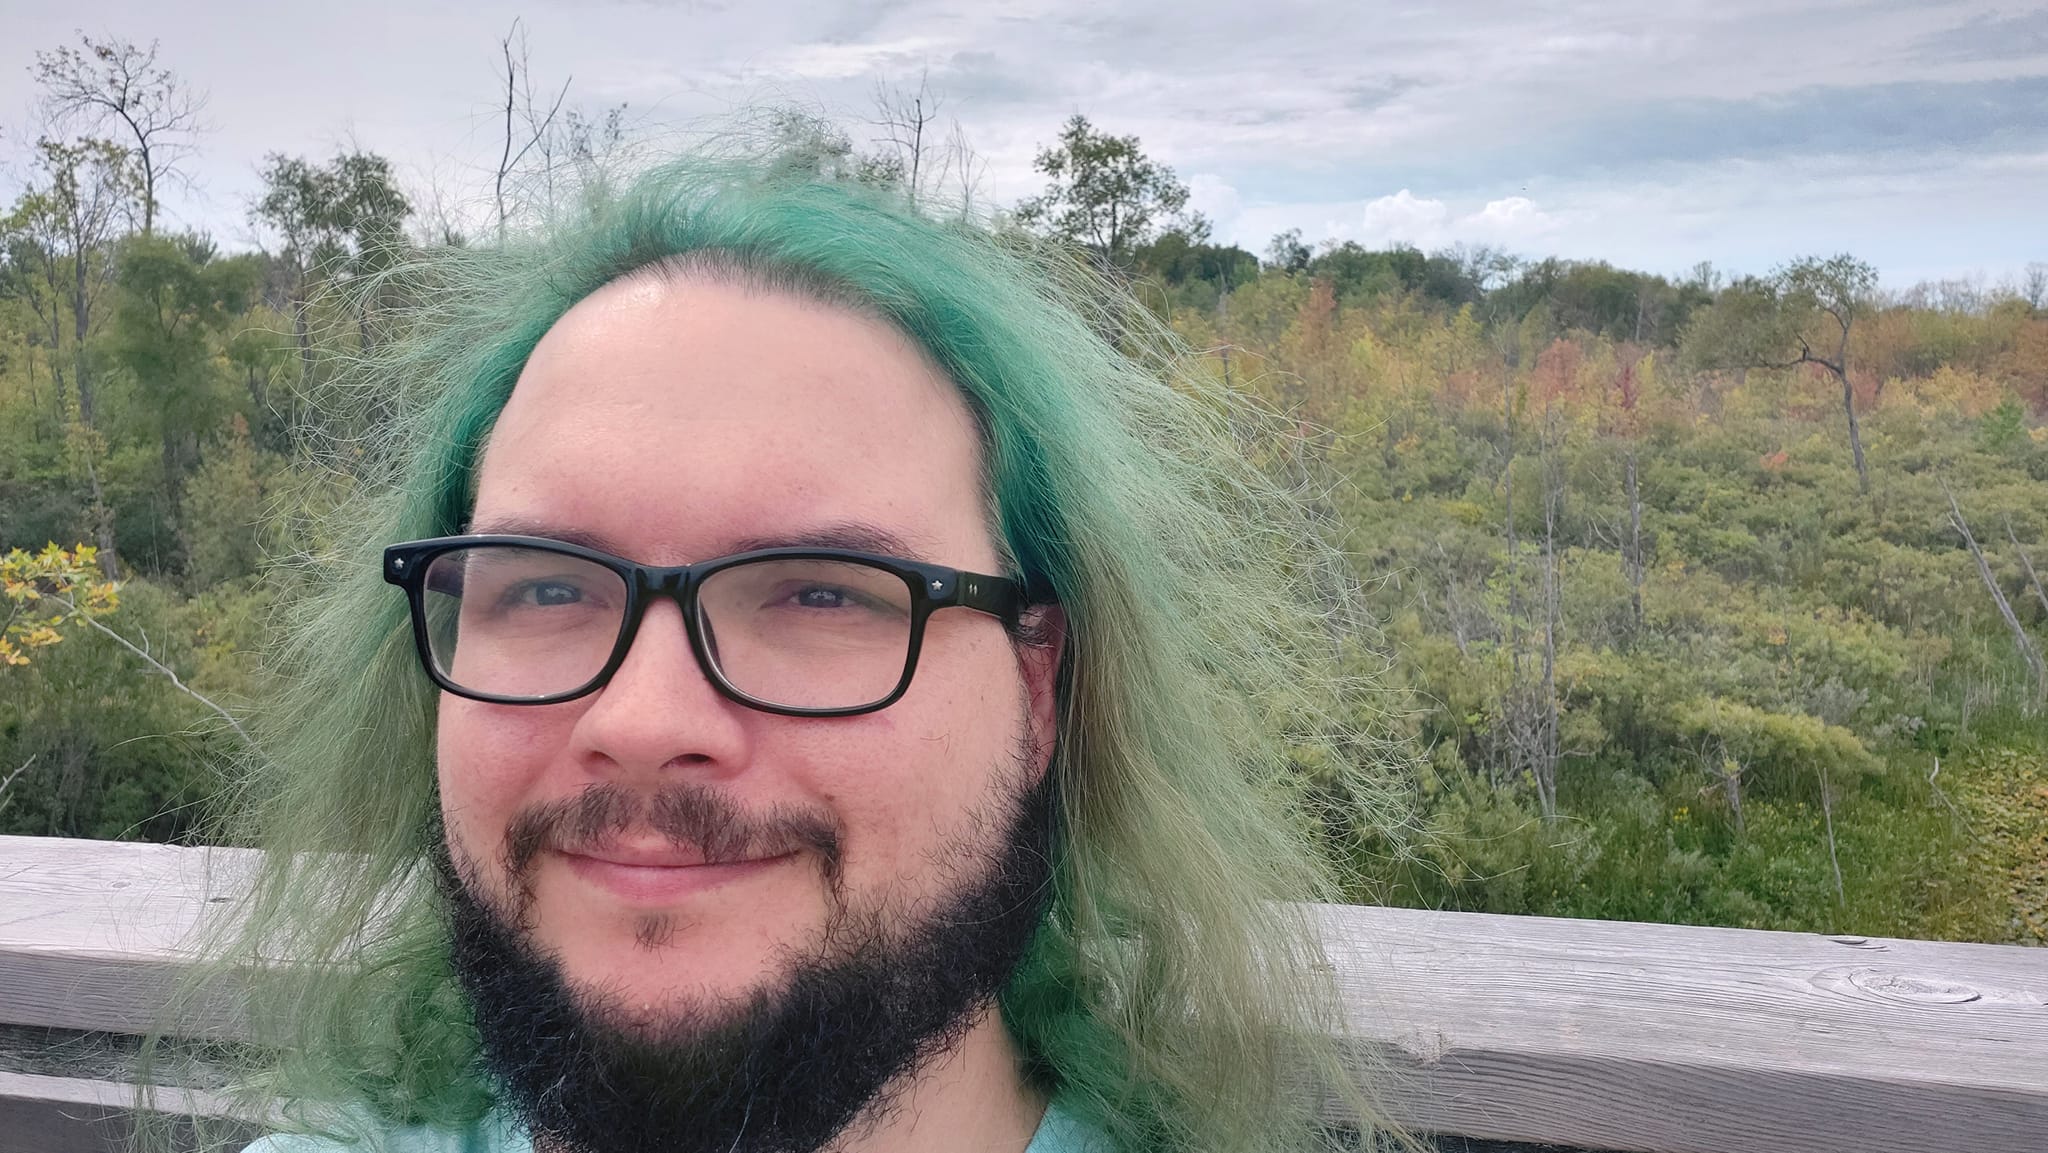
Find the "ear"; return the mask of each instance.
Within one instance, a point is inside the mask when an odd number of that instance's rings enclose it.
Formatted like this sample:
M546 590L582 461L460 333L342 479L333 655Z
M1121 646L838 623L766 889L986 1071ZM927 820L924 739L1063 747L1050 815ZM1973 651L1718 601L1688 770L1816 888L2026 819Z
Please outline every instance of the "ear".
M1034 759L1041 769L1048 765L1057 740L1059 717L1058 684L1067 638L1067 621L1062 607L1056 604L1033 606L1024 613L1015 647L1028 696L1029 736Z

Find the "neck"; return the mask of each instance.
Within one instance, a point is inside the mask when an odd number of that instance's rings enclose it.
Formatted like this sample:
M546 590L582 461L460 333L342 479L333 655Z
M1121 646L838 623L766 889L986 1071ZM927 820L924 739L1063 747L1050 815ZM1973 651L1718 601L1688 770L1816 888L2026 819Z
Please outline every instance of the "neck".
M831 1146L832 1153L955 1153L962 1149L987 1150L991 1153L1023 1153L1043 1118L1047 1102L1023 1077L1021 1057L998 1012L985 1009L973 1027L960 1040L913 1074L914 1079L876 1122L857 1125Z

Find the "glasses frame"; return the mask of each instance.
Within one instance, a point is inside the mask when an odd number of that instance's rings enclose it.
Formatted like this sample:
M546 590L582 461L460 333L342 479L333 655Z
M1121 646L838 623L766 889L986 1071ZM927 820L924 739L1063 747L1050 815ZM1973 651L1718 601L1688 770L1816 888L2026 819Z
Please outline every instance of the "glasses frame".
M648 605L662 598L674 600L682 612L692 652L708 681L725 697L747 707L772 714L801 717L841 717L876 712L898 701L908 689L916 668L927 621L938 608L963 607L996 617L1014 632L1026 601L1022 584L1014 579L963 571L947 566L850 549L786 547L749 551L682 566L649 566L563 541L519 535L458 535L394 544L383 550L383 579L406 592L417 654L427 675L439 688L465 698L495 704L534 705L561 703L593 693L609 682L629 653ZM760 700L735 687L710 657L702 633L697 597L704 580L721 571L755 562L781 559L811 559L861 563L902 578L911 594L910 628L903 672L891 693L876 702L843 708L802 708ZM512 696L479 692L454 683L436 667L428 631L425 576L435 558L452 551L483 546L514 546L559 554L599 565L620 576L628 592L618 638L606 663L589 681L569 691L541 696Z

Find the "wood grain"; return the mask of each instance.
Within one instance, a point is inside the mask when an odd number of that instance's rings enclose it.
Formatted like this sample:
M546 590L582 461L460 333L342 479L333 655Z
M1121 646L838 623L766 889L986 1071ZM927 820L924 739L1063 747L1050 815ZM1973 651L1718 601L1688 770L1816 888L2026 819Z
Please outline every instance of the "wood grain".
M56 838L0 837L0 1023L141 1034L156 1025L164 998L189 960L188 939L204 918L227 910L256 859L246 850L192 848ZM195 1034L226 1039L241 1032L233 1017L231 995L225 990L192 1026Z
M100 1081L0 1072L0 1153L130 1153L136 1098L134 1086ZM176 1117L217 1118L225 1113L217 1101L205 1093L187 1090L166 1090L158 1092L154 1111ZM190 1124L175 1125L167 1135L172 1150L197 1147L196 1131ZM229 1126L217 1131L209 1129L209 1136L225 1136L230 1147L254 1138L256 1131L246 1126Z
M2031 1153L2048 1149L2048 950L1722 929L1311 905L1344 995L1358 1075L1396 1120L1419 1129L1471 1137L1659 1153ZM194 924L226 905L254 859L244 852L0 836L0 1022L133 1033L148 1028ZM231 996L222 996L197 1029L214 1036L236 1035Z
M1380 1064L1381 1095L1396 1118L1418 1128L1482 1137L1669 1153L1800 1153L2048 1149L2048 950L1691 927L1330 906L1313 908L1344 993L1362 1066Z

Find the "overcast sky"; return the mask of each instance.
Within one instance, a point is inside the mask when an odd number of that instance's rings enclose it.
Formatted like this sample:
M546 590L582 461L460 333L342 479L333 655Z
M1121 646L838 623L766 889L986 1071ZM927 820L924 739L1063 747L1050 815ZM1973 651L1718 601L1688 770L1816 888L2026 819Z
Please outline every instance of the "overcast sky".
M258 165L269 151L324 157L347 141L392 157L412 191L474 198L487 189L498 129L491 112L498 40L517 16L528 30L537 83L570 81L569 101L594 111L623 101L641 130L657 134L777 100L799 100L858 120L877 76L912 84L922 69L987 165L983 194L1005 203L1038 190L1030 159L1076 111L1116 134L1131 133L1189 183L1219 237L1262 252L1273 233L1432 247L1462 241L1678 273L1705 259L1732 271L1762 271L1795 254L1849 250L1878 264L1888 285L1975 274L1994 281L2048 254L2048 5L1932 0L1476 0L1454 4L1276 0L685 0L673 3L155 0L0 0L0 197L19 193L23 141L32 138L33 54L87 33L162 42L161 59L210 96L192 187L166 196L170 218L245 245Z

